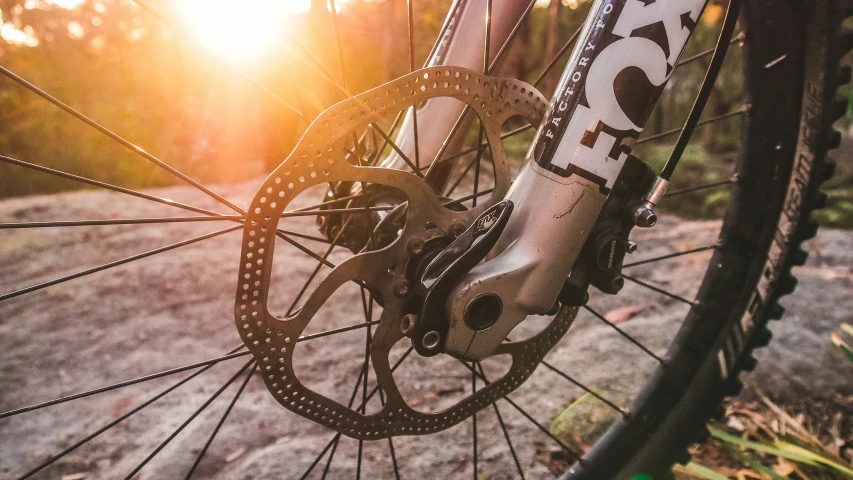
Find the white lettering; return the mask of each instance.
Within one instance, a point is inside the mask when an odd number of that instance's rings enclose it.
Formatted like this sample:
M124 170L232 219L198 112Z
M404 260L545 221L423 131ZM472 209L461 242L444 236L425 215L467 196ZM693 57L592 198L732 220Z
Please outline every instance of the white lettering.
M648 4L640 0L628 0L614 28L613 34L628 38L636 29L657 23L662 21L666 31L669 48L668 64L672 65L680 55L685 44L690 35L690 30L683 25L681 18L683 14L689 14L690 19L696 22L707 0L658 0Z

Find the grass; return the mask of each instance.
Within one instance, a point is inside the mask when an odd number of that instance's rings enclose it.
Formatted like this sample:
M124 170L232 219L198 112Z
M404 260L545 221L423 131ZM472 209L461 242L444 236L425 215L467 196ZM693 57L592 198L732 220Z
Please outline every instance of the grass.
M674 469L678 477L688 479L718 480L734 478L741 480L751 479L770 480L830 480L853 479L853 425L849 422L853 412L853 398L842 399L836 404L836 411L827 413L822 407L812 408L809 415L803 412L793 414L761 395L761 404L734 404L728 408L726 420L710 426L711 440L693 450L693 463ZM853 350L846 342L844 336L853 337L853 325L841 324L841 333L833 333L831 337L840 354L839 361L849 361L853 366ZM844 408L837 407L846 403Z

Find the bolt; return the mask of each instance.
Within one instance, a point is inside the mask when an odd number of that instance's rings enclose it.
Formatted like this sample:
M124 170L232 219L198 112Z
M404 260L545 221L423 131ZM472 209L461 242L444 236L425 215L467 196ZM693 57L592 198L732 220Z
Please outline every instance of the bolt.
M419 255L423 253L425 246L425 244L423 240L419 238L414 238L408 242L408 250L411 255Z
M428 350L433 350L439 345L441 338L439 333L435 331L429 331L422 339L422 346Z
M496 323L500 317L503 305L499 296L492 294L486 294L480 296L469 302L464 313L464 322L470 328L476 331L480 331L488 329Z
M405 280L401 280L394 285L393 290L395 295L399 297L404 297L408 295L410 291L410 287L409 282Z
M635 212L634 216L635 224L642 228L650 228L655 226L657 222L657 217L655 213L649 208L645 207L641 207Z
M333 240L337 239L341 231L341 227L336 225L332 227L330 231L330 235Z
M409 335L413 329L416 321L417 320L417 316L413 314L407 314L401 318L400 328L403 335Z
M615 294L622 290L625 284L624 277L618 276L613 279L610 283L610 287L611 293Z
M450 234L454 237L459 237L466 229L465 225L464 225L460 223L456 223L451 226L450 230Z
M634 253L638 250L638 244L632 241L628 241L627 244L626 248L626 252L629 254L633 254Z

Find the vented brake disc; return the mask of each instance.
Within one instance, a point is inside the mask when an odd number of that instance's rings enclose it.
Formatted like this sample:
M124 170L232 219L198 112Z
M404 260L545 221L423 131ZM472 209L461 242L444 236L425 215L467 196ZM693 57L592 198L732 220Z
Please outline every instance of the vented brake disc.
M510 170L500 137L502 125L512 116L522 116L536 126L548 105L543 96L528 84L519 81L489 77L459 67L435 67L417 71L327 109L313 122L289 157L268 177L251 203L244 230L235 315L238 332L257 361L268 389L281 405L300 415L355 439L373 440L399 435L426 434L449 428L517 388L527 379L544 356L566 331L577 309L562 311L548 327L527 341L502 344L494 355L510 355L513 363L507 374L445 411L426 414L412 409L404 400L394 380L389 359L390 348L403 338L400 323L406 298L395 295L394 285L406 278L391 267L404 264L409 257L407 246L413 241L426 241L468 225L482 212L503 198L511 183ZM405 226L396 241L383 249L358 254L336 266L308 297L301 309L287 318L277 318L267 311L277 226L288 203L307 188L330 182L363 182L396 188L408 198ZM412 173L387 168L354 166L346 160L346 143L355 131L360 131L389 112L397 112L436 97L453 97L465 103L479 116L491 149L495 172L495 187L489 198L466 212L447 209L428 183ZM378 384L385 394L385 404L379 413L364 415L304 386L294 374L293 361L294 346L316 313L340 286L354 280L383 298L384 308L371 345L371 360Z

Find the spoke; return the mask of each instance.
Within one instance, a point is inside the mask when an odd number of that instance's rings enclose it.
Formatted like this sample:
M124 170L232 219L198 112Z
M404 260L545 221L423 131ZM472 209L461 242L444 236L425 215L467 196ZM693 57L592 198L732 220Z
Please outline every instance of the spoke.
M366 328L379 324L380 320L366 322L350 326L307 335L300 336L298 340L299 342L311 340L327 336L359 329Z
M292 231L279 229L280 232L286 235L293 237L314 241L319 243L328 244L332 243L327 239L304 234Z
M304 253L309 256L317 260L324 265L330 268L334 269L335 265L323 258L318 255L314 252L308 249L299 243L295 241L281 231L277 231L276 233L278 237L284 240Z
M623 268L627 268L661 261L669 259L697 253L715 249L719 247L719 244L714 244L689 250L666 255L636 262L623 265Z
M409 43L409 60L410 72L415 72L414 33L413 6L413 0L407 0L408 39ZM413 105L411 108L412 112L415 155L415 164L420 172L420 156L418 126L417 105Z
M303 479L307 477L331 445L332 449L323 471L322 478L324 480L328 473L342 434L338 433L332 439L321 454L315 460L303 476ZM366 386L366 370L361 368L351 395L347 408L351 408L355 400L359 388L364 378L364 383ZM364 289L361 289L362 299L366 322L364 323L371 323L368 314L368 309L365 300L364 293Z
M495 56L495 59L487 66L486 75L495 70L500 59L502 59L511 45L512 41L521 29L524 23L529 16L536 4L538 0L532 0L520 17L518 22L514 26L507 39L502 45ZM487 7L490 13L492 7L490 1ZM489 26L491 23L491 13L489 14ZM491 42L487 42L488 45Z
M304 480L311 472L322 458L322 457L329 448L333 448L327 461L321 478L325 479L331 466L331 464L341 437L341 433L337 433L311 465L301 478ZM349 401L347 407L351 409L356 397L363 378L364 378L364 369L361 367Z
M535 425L538 429L544 433L568 453L572 457L582 464L583 462L581 456L568 447L566 444L552 434L549 430L536 420L522 408L507 396L501 397L512 406L528 420ZM488 387L491 383L485 376L480 374L476 370L460 360L460 362L468 369L477 375Z
M660 175L665 181L670 179L686 148L699 121L707 101L712 93L718 75L723 65L734 30L736 26L741 5L741 0L730 0L721 32L707 72L699 92L681 133Z
M329 0L330 4L330 11L336 47L343 84L345 89L349 90L349 84L342 47L340 37L338 23L336 3L335 0Z
M366 331L365 348L365 354L363 366L362 397L362 406L361 413L366 415L367 397L367 387L369 379L369 370L371 347L372 343L371 326L368 326ZM366 323L372 322L373 306L373 299L371 294L365 295L365 289L361 288L361 293L364 309ZM361 476L363 448L364 441L359 438L357 468L356 479L360 480ZM377 387L379 386L377 380Z
M291 211L283 212L285 214L289 214L297 212L311 211L338 204L347 202L354 199L360 198L362 194L353 194L347 196L339 197L306 207L296 209ZM333 192L329 192L330 194Z
M474 197L472 200L474 208L477 204L477 195L479 187L480 173L483 148L478 148L476 157L475 162L474 185L473 191ZM482 142L484 130L481 122L479 133L479 137L478 144L479 146Z
M469 154L477 152L478 147L474 146L453 155L438 160L439 163L454 160ZM532 123L527 125L502 134L500 138L503 140L514 136L524 132L533 128ZM488 142L482 142L479 148L484 148L489 146ZM420 169L424 170L429 168L429 166L425 166Z
M190 423L204 410L247 369L256 361L253 359L248 362L222 386L200 407L182 424L147 457L124 479L130 480L155 456L167 445Z
M595 398L604 403L611 408L619 413L625 418L629 418L629 413L605 397L599 394L552 365L546 361L542 361L542 365L554 372L566 380L577 386Z
M393 209L395 207L360 207L356 208L329 209L325 210L312 210L302 211L298 210L283 212L281 216L282 218L329 215L353 213L362 213L366 211L374 212L375 211L388 211Z
M492 13L492 0L486 0L486 14L485 37L485 41L483 69L483 74L488 75L490 70L490 49L491 35Z
M200 463L231 411L258 367L257 362L249 372L220 419L203 448L197 457L191 469L186 476L186 480L190 479Z
M710 124L732 117L740 116L748 113L750 109L749 105L745 105L738 109L724 114L703 120L697 123L696 127L703 126ZM683 127L676 128L640 139L636 143L637 145L645 143L681 133L685 130Z
M465 202L474 198L486 195L493 193L494 189L488 189L482 191L475 195L469 195L450 202L445 203L444 206L448 206L457 205Z
M486 41L486 48L484 53L485 74L489 75L506 53L513 40L519 31L535 5L536 0L532 0L499 50L491 64L487 63L490 42L488 37ZM459 116L436 154L427 171L426 177L429 177L434 167L442 161L442 157L454 137L460 128L466 115L470 112L470 107L466 105L462 112ZM487 30L486 35L490 37L491 15L491 0L488 0L487 9Z
M392 374L402 363L411 353L415 348L411 345L402 356L395 363L392 367L390 371ZM380 389L378 385L373 388L366 398L366 401L372 400L371 399ZM364 403L358 407L360 409L364 408L365 404Z
M6 76L61 109L125 147L135 154L157 165L170 173L216 200L241 214L244 213L241 209L223 197L149 153L66 104L4 67L0 64L0 73Z
M235 226L172 244L105 264L52 280L20 289L0 296L0 301L4 301L21 295L56 285L85 276L112 268L161 253L172 250L231 232L243 228L242 226Z
M468 164L461 174L447 192L445 196L450 196L458 187L470 170L478 163L479 155L478 155ZM476 191L471 198L477 198L478 195Z
M703 190L719 187L721 186L733 184L737 182L736 176L732 178L724 181L711 183L689 188L677 191L670 192L664 195L665 197L669 197L681 195Z
M457 119L435 156L433 160L430 164L425 176L427 178L431 178L431 173L437 165L444 161L442 157L446 150L449 146L455 135L461 127L467 114L470 112L470 106L466 105L462 112ZM434 188L438 188L438 186L434 186Z
M341 437L341 433L337 433L312 464L301 478L305 479L310 473L328 449L331 447L332 449L324 469L322 477L324 480L329 470ZM352 408L354 402L358 392L359 386L361 385L364 373L364 369L359 369L359 376L358 376L352 392L351 397L348 403L348 408Z
M319 461L322 457L326 450L331 446L332 450L324 468L321 478L321 480L325 480L329 470L337 448L341 434L339 432L328 445L317 459ZM306 478L307 474L301 478Z
M221 216L197 217L146 218L134 219L98 220L64 221L30 222L8 223L0 223L0 229L17 229L40 228L65 227L94 226L117 225L158 224L203 222L218 221L243 221L245 217L236 215L232 216L225 215Z
M397 145L379 126L375 124L370 124L375 126L377 132L382 136L384 141L394 149L394 150L400 157L412 170L412 172L421 178L424 178L424 174L420 170L402 151Z
M403 111L401 111L396 114L394 121L392 123L389 135L394 135L397 129L400 125L403 118ZM377 150L376 156L373 163L377 164L378 159L381 158L382 154L389 144L389 142L383 139L383 143L381 148ZM375 129L376 129L376 125L370 123L369 127Z
M663 365L665 362L661 358L646 347L640 342L631 336L614 324L605 318L604 316L587 305L583 307L597 318L612 328L629 341Z
M533 86L536 87L545 79L548 74L556 65L559 60L578 39L584 25L581 25L572 35L562 47L559 51L546 67L533 82Z
M3 162L53 175L87 184L107 189L140 198L187 210L212 216L222 216L215 212L195 207L171 200L158 197L133 190L80 176L27 162L6 156L0 155L0 162Z
M338 432L326 446L318 457L314 461L309 468L300 479L302 480L306 479L311 472L316 466L328 450L337 444L341 436ZM410 346L404 354L395 363L391 369L391 373L393 373L415 348ZM363 369L362 369L355 387L352 394L348 407L351 408L357 393L363 375ZM367 396L368 402L376 392L380 390L378 384ZM366 403L365 402L355 410L360 411ZM327 464L326 471L328 470L328 466L331 461L331 454Z
M41 464L21 477L21 480L29 478L51 464L95 438L101 434L117 425L126 419L150 405L177 388L210 369L215 364L208 364L201 369L186 377L115 420L109 423ZM230 353L233 353L241 348L243 346L234 348Z
M325 265L329 256L337 245L343 233L346 229L350 220L349 218L342 226L318 264L308 278L303 284L297 295L292 302L287 311L285 316L289 317L316 276L319 272L323 265Z
M512 443L506 426L501 415L497 404L493 402L492 405L507 444L518 472L520 476L521 480L525 480L524 473ZM481 364L478 361L479 374L485 378L485 374Z
M659 293L673 299L691 306L695 306L696 303L688 300L678 295L672 293L659 287L646 283L635 278L627 275L621 275L626 279L644 287Z
M342 434L337 433L333 439L333 440L329 442L321 452L315 459L306 471L300 478L300 480L305 480L310 474L329 449L334 445L335 449ZM323 477L325 479L325 472ZM331 455L330 458L331 461Z
M711 48L696 54L692 56L682 60L677 64L675 68L677 68L693 62L702 58L706 57L714 52L716 48ZM742 31L732 38L729 45L738 43L746 39L746 33Z
M81 398L117 389L136 384L141 383L187 371L213 365L223 361L245 356L251 353L250 351L238 352L244 345L240 345L227 354L217 358L145 376L111 385L45 402L0 413L0 419L13 416Z
M219 61L226 65L231 69L277 101L297 115L301 119L308 121L308 118L298 109L292 106L279 96L232 63L228 61L207 46L201 41L187 31L168 19L150 6L144 0L132 0L134 3L154 16L169 27L174 29L206 50Z
M473 449L473 479L478 480L478 446L477 423L476 411L472 416L472 427ZM475 370L472 370L471 378L472 392L472 397L476 392L476 382L477 374ZM481 367L478 361L475 365Z
M400 480L399 470L394 447L392 437L388 438L390 457L391 455L392 464L396 480ZM384 408L385 402L383 391L380 388L379 393L381 406Z

